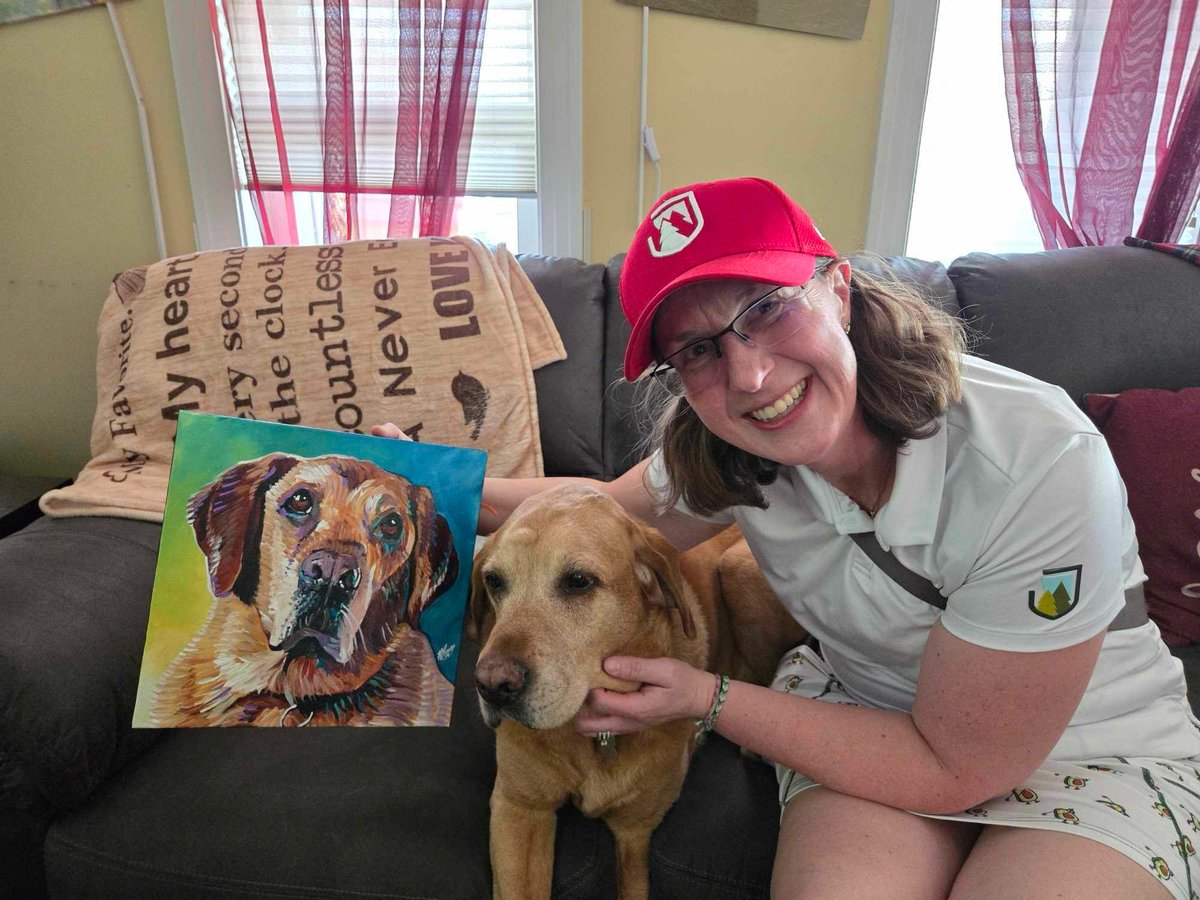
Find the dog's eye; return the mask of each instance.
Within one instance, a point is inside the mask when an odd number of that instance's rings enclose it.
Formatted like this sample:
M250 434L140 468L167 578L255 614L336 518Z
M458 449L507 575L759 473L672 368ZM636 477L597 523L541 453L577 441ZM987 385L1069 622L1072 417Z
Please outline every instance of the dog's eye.
M505 589L506 585L505 579L495 572L487 572L484 576L484 581L489 591L495 594L501 593Z
M297 489L284 502L283 507L286 513L295 516L305 516L310 514L315 507L315 499L307 489Z
M388 541L395 541L403 534L403 523L401 518L398 514L393 512L385 516L376 526L376 530L380 537Z
M561 581L564 590L569 593L577 594L586 592L590 590L596 585L597 581L595 578L581 571L576 570L568 572L564 575Z

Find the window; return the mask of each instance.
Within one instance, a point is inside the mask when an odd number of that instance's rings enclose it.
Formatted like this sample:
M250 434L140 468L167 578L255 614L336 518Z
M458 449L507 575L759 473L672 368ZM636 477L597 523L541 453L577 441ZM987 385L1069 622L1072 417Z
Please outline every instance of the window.
M923 118L905 254L948 264L961 255L974 251L998 253L1039 251L1044 248L1027 195L1016 168L1010 134L998 4L982 4L974 0L941 0L939 10Z
M489 0L466 196L456 206L456 232L506 244L515 251L582 256L581 169L581 0ZM196 214L196 243L201 249L260 242L256 218L242 185L239 153L232 153L205 4L165 4ZM307 225L297 222L302 242L320 243L320 193L306 195L316 213ZM319 135L311 159L320 170ZM299 167L306 163L302 148Z
M866 242L867 249L889 255L908 255L949 264L957 256L970 251L1010 252L1043 249L1013 158L1004 88L999 4L952 0L912 0L911 5L894 5L881 110L879 139Z
M1000 4L955 0L914 0L894 4L881 108L879 138L865 247L887 255L908 255L947 263L968 251L1025 252L1042 250L1043 246L1027 193L1016 170L1005 91ZM1185 243L1197 240L1196 216L1194 212L1180 240Z

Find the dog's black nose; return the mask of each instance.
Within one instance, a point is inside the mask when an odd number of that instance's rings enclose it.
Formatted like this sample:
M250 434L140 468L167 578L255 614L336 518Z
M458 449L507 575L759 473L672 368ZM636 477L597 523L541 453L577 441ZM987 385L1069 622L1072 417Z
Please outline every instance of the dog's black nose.
M307 556L301 564L300 575L301 584L315 591L323 591L331 587L341 594L350 595L357 587L361 578L361 571L358 558L352 555L338 552L332 549L325 548L314 551Z
M475 674L478 692L485 701L499 709L512 705L523 693L529 678L529 668L519 661L495 656L486 656L478 661Z

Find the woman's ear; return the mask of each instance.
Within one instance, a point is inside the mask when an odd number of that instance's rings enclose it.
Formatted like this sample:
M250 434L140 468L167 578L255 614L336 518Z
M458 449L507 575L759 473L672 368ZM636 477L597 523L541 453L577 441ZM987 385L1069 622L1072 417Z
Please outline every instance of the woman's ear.
M849 314L849 307L851 295L851 278L852 272L850 264L847 260L841 259L830 265L826 272L831 288L838 297L843 307L843 321Z

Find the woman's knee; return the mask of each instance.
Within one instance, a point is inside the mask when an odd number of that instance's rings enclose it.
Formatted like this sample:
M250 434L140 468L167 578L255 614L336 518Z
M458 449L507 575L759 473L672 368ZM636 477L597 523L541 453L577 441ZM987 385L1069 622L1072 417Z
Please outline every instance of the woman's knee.
M817 786L801 792L788 803L782 820L772 882L772 896L785 900L806 897L834 898L839 897L946 897L978 833L979 825L930 819Z
M999 825L985 827L963 866L953 888L951 897L976 899L1021 897L1086 897L1098 900L1165 900L1171 893L1147 865L1144 869L1137 861L1106 845L1086 837L1062 832Z

